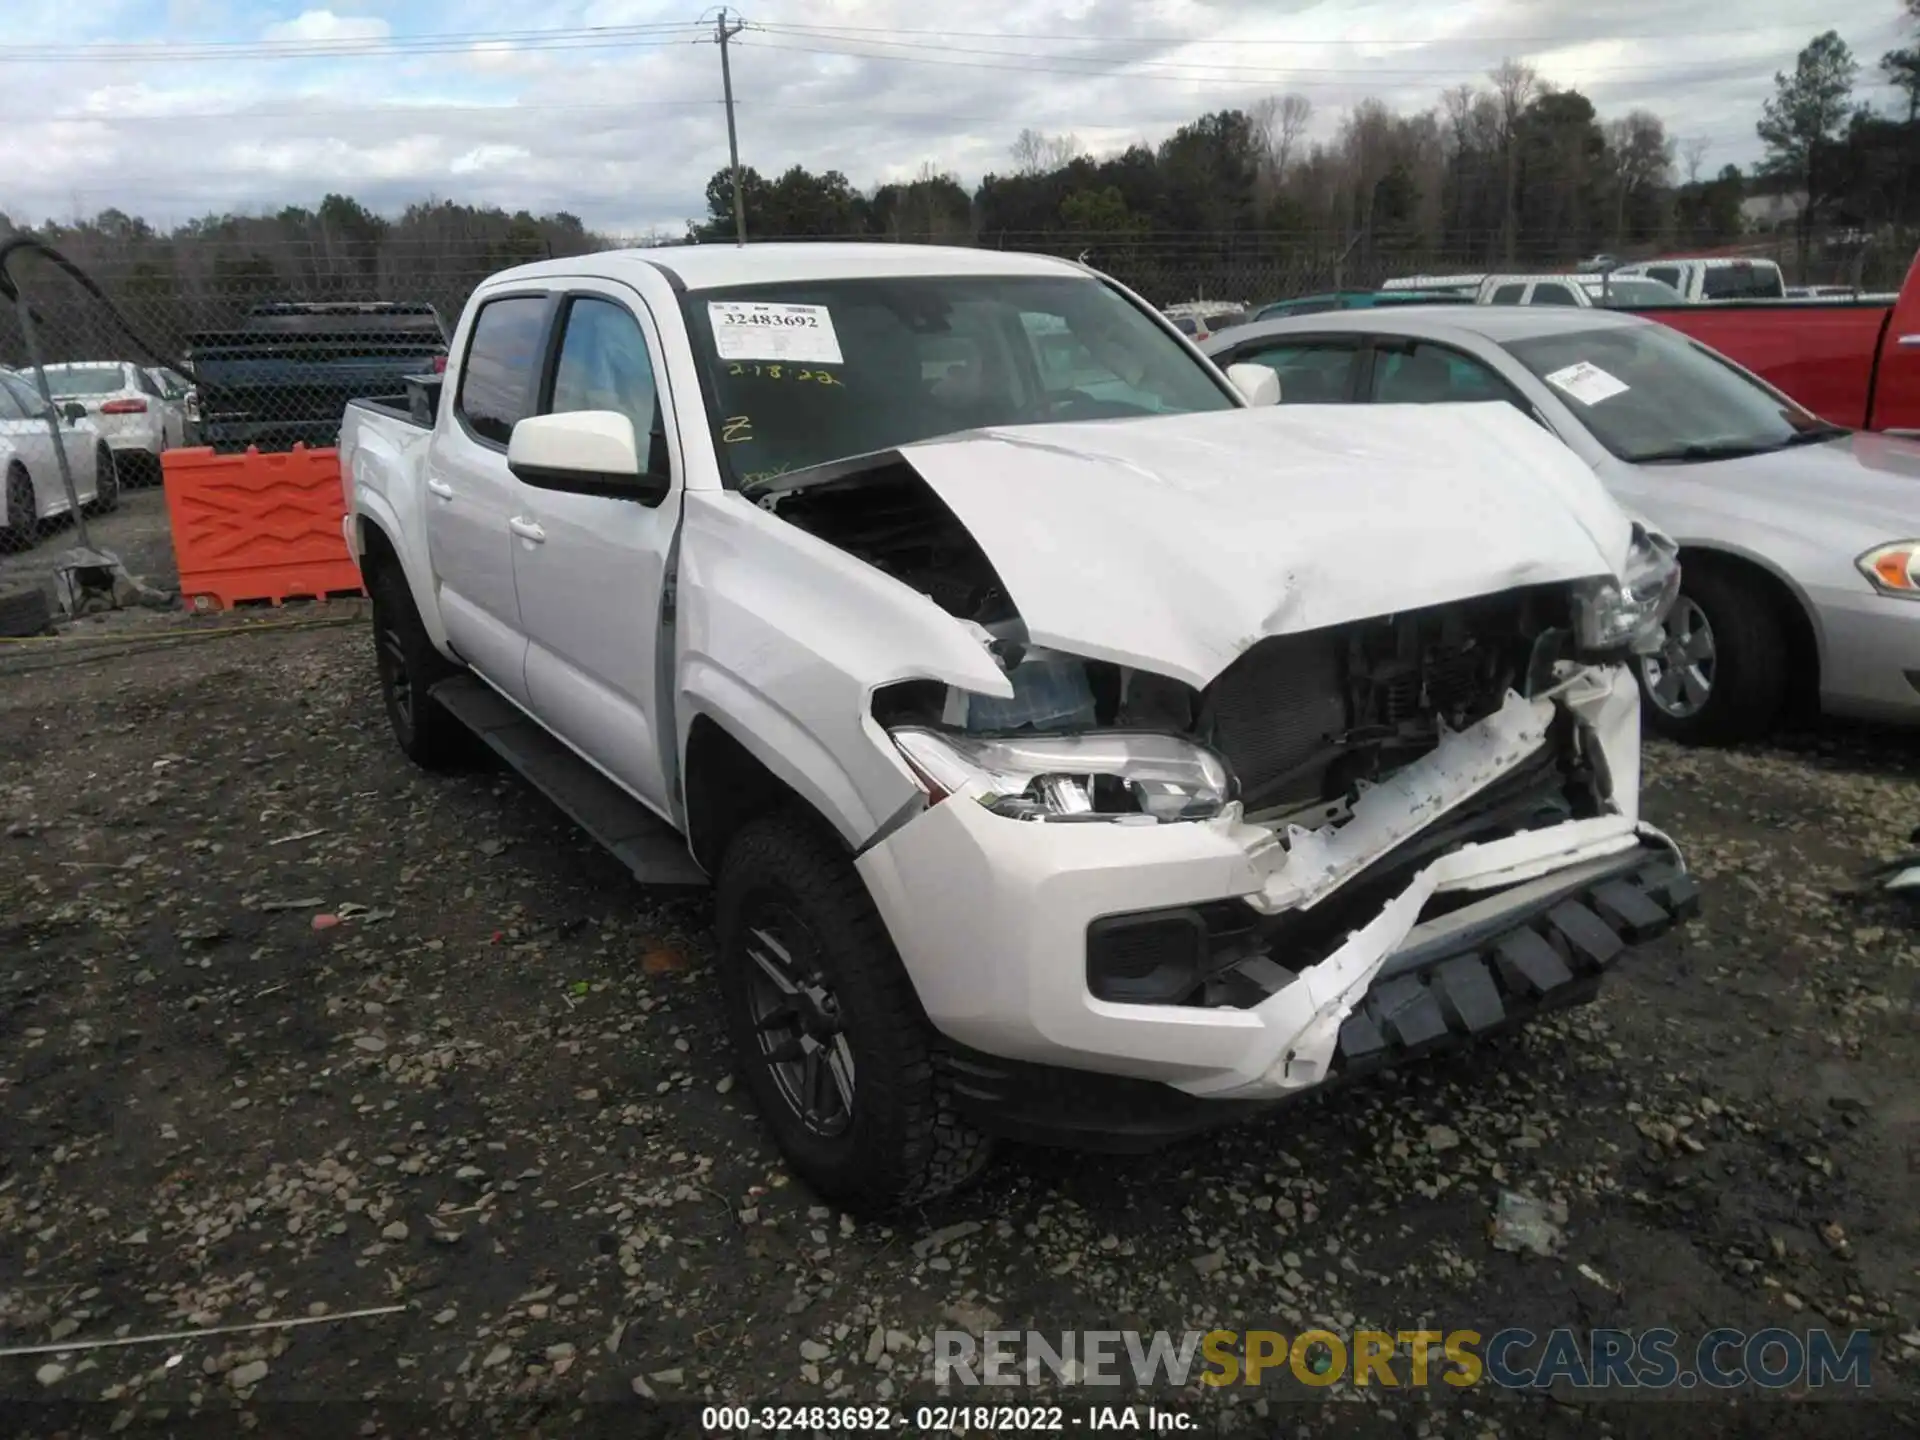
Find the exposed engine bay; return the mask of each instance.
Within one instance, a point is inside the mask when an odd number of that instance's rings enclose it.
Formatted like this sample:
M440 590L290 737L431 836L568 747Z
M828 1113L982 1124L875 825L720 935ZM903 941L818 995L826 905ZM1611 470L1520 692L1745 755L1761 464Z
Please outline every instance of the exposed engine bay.
M915 681L889 687L875 696L875 716L889 728L918 725L984 736L1136 730L1179 735L1211 748L1230 766L1247 819L1276 825L1336 823L1359 785L1393 773L1432 750L1445 732L1457 732L1495 712L1509 693L1536 694L1568 652L1567 598L1559 587L1536 586L1314 631L1269 637L1249 649L1202 691L1162 675L1035 648L991 563L967 530L907 464L902 462L777 493L768 504L779 516L909 585L979 632L1015 686L1011 701L961 694L933 681ZM1089 809L1106 814L1132 807L1124 786L1090 784ZM1577 770L1578 739L1567 734L1552 748ZM1587 776L1589 790L1604 791L1604 778ZM1575 808L1592 813L1599 793Z

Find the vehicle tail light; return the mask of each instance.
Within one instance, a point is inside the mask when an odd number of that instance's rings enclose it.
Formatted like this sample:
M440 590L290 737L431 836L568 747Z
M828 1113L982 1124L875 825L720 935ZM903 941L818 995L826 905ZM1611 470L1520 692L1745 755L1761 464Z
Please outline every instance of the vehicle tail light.
M100 413L110 415L133 414L145 413L148 409L146 399L137 397L112 400L101 405Z
M443 354L434 356L432 363L432 371L437 374L444 373L447 363L447 356Z

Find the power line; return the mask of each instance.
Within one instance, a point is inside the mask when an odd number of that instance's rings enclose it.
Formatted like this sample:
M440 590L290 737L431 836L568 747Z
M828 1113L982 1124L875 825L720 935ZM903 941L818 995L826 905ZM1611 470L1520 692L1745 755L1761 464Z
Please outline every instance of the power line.
M935 52L939 54L962 54L1040 60L1052 65L1081 65L1122 66L1131 75L1137 65L1216 72L1248 72L1266 75L1449 76L1485 73L1485 65L1406 68L1392 68L1372 65L1332 66L1246 65L1205 60L1169 60L1111 55L1033 55L1021 51L902 40L848 38L841 43ZM1576 67L1581 73L1666 72L1671 65L1638 64ZM784 37L812 38L809 27L754 23L748 27L755 32ZM919 57L849 51L838 53L865 58L915 59Z
M322 58L389 58L427 54L487 52L491 47L506 55L564 50L649 48L697 41L706 34L705 26L695 21L644 26L592 27L569 30L441 32L418 36L358 37L308 41L204 41L172 44L164 42L148 45L119 43L81 46L0 46L0 63L187 63L236 60L275 61Z
M1325 46L1352 46L1525 45L1560 46L1607 41L1668 41L1748 35L1757 27L1751 24L1740 28L1635 34L1540 36L1490 36L1464 35L1418 38L1333 37L1318 39L1231 36L1213 40L1178 34L1121 36L1104 43L1131 43L1172 45L1218 45L1238 48L1251 45L1309 48ZM1001 31L975 31L767 22L754 24L753 28L835 35L875 34L994 39L1085 44L1090 38L1084 33L1070 35ZM1796 28L1801 24L1823 23L1818 18L1802 22L1774 21L1774 28Z
M1035 57L1055 62L1037 65L943 58L943 54L906 54L865 52L791 43L785 36L754 40L755 48L810 53L848 58L993 70L1005 73L1025 73L1192 84L1212 82L1231 88L1349 88L1388 73L1432 79L1482 75L1485 68L1439 69L1391 72L1378 69L1305 68L1295 71L1241 67L1196 65L1193 73L1176 74L1141 70L1122 63L1123 68L1089 69L1060 68L1067 57ZM1257 69L1264 79L1235 79L1219 75L1220 70ZM1616 67L1642 73L1670 72L1671 66ZM1576 73L1602 73L1613 67L1577 67ZM959 47L928 47L951 55ZM1012 52L988 52L1023 60ZM1343 78L1300 79L1300 75ZM1097 62L1112 67L1111 59Z

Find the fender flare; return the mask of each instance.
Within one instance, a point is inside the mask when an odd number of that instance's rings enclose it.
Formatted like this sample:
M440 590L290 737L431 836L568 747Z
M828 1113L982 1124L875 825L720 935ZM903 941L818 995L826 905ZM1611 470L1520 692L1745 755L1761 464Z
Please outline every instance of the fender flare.
M704 716L722 729L779 780L821 815L855 852L860 849L888 817L874 815L851 776L819 739L764 695L706 659L690 658L681 674L676 701L676 744L683 777L686 773L688 743L696 716ZM911 782L901 773L902 803L910 799Z
M356 485L353 518L356 530L366 526L380 533L394 552L407 583L417 612L429 638L438 650L453 658L430 577L423 577L424 565L417 564L403 538L407 532L399 523L393 508L382 493ZM365 544L361 539L356 546L356 561L364 564Z

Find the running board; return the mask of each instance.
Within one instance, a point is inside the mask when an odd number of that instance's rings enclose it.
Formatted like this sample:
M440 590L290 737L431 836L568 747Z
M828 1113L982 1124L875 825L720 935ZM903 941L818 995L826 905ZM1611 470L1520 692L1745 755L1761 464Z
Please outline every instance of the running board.
M688 852L685 840L668 823L624 791L477 677L461 674L434 685L431 697L471 730L521 776L631 870L638 882L655 887L706 887L710 882Z

